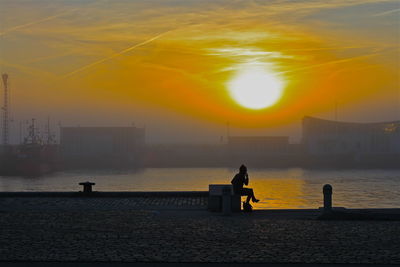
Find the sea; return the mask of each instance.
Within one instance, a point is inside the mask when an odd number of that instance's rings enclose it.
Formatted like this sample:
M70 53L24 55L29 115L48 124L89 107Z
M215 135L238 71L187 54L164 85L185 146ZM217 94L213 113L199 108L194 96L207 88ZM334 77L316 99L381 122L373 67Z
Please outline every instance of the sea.
M249 169L249 187L253 188L259 203L254 204L255 209L284 209L317 208L322 206L322 188L326 183L333 186L333 206L349 208L400 208L400 170L369 169L323 170L314 170L296 168L288 169ZM77 183L86 181L95 182L94 191L207 191L210 184L229 184L237 170L228 168L147 168L143 169L125 171L117 170L84 170L59 172L39 177L15 177L0 176L0 191L80 191L81 187Z

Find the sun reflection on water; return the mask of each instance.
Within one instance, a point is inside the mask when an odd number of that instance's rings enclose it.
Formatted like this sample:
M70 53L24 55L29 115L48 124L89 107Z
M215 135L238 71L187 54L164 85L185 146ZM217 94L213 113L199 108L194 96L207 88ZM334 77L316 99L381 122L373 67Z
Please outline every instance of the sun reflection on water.
M261 202L252 204L256 208L282 209L286 208L290 208L294 206L301 207L305 207L307 203L303 197L303 187L305 183L304 180L296 178L272 178L268 179L256 179L251 181L251 187L253 187L257 196Z

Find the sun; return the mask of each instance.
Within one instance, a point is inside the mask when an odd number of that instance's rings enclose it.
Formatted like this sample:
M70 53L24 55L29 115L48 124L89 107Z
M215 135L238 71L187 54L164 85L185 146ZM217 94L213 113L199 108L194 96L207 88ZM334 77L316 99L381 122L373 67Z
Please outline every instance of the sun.
M237 74L228 82L227 87L232 98L240 105L246 108L256 110L267 108L273 106L282 97L284 86L284 82L280 77L273 72L263 68L260 65L255 67L247 67L237 72Z

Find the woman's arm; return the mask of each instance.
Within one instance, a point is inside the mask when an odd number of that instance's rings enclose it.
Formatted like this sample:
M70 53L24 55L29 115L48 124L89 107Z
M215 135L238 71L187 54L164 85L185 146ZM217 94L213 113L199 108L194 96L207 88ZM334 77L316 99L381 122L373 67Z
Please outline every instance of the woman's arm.
M245 185L248 185L249 181L248 175L246 172L245 176L245 180L244 181Z

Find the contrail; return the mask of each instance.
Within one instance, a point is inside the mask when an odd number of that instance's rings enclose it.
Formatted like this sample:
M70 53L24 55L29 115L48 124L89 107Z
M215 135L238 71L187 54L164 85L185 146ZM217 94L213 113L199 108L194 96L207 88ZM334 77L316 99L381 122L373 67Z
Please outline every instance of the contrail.
M71 76L86 69L90 68L98 64L100 64L106 61L114 58L119 56L123 54L131 51L139 47L147 44L157 39L172 31L166 31L166 32L159 34L147 40L132 46L121 51L110 56L99 60L84 66L66 74L62 77L65 78Z
M352 49L369 48L370 46L339 46L335 47L331 47L313 48L309 48L295 49L291 49L281 50L284 52L291 52L295 51L296 52L301 51L299 52L306 51L315 51L332 50L339 50Z
M400 12L400 8L392 10L391 10L379 13L372 15L373 16L382 16L398 12Z
M331 61L313 65L308 66L287 71L279 72L282 73L289 73L306 70L315 68L327 65L329 65L347 62L364 58L376 56L380 54L381 53L374 53L366 55L365 55L348 58L339 60Z
M32 25L47 21L51 20L66 14L67 13L75 10L77 9L73 9L71 10L65 11L59 14L51 16L38 20L34 21L24 24L16 26L13 27L2 32L0 32L0 36L6 35L8 33L18 30L22 28L28 27Z

